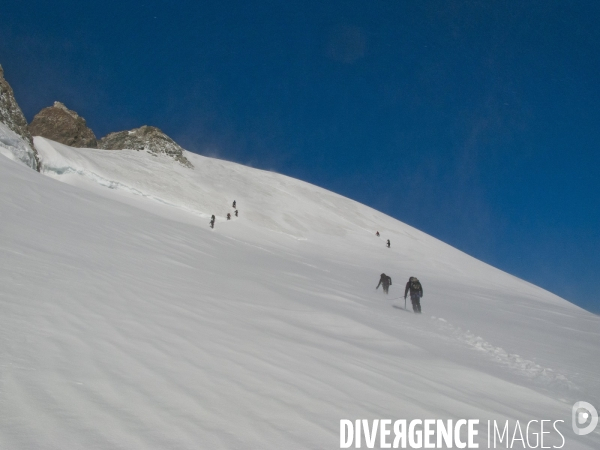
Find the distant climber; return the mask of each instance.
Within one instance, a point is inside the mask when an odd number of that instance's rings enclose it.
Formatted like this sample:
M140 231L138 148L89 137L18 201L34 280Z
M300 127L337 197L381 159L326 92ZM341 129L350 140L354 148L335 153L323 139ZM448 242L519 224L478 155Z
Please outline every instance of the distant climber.
M404 297L405 301L410 290L410 295L414 313L421 313L421 309L420 300L423 295L423 289L421 284L419 280L415 277L410 277L406 285Z
M389 286L392 285L392 279L384 273L382 273L380 277L380 279L379 283L376 288L377 290L380 285L382 285L384 293L388 295Z
M238 211L236 208L235 212L235 216L238 217Z
M390 248L391 246L390 240L388 238L387 243L387 248Z
M231 215L229 212L227 215L227 220L231 220Z
M380 235L380 234L377 230L376 235L378 238Z
M232 206L235 210L236 207L236 202L234 199Z
M215 220L215 215L213 215L211 216L210 227L213 228L214 228Z

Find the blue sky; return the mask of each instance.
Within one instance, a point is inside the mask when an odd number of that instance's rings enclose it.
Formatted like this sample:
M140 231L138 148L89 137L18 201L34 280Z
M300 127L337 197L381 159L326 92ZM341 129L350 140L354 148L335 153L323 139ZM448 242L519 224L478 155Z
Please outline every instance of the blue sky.
M522 2L389 0L373 1L218 1L76 2L13 1L1 8L0 61L28 120L58 99L84 117L97 136L146 124L157 126L189 150L283 173L322 186L383 211L501 269L532 282L594 312L600 312L600 32L600 2L540 0Z

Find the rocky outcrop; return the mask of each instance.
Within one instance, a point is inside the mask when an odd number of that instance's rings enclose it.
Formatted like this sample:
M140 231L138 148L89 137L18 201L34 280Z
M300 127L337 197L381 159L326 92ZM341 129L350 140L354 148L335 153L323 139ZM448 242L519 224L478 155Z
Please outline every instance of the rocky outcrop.
M92 130L87 127L85 119L79 116L76 112L69 109L60 102L54 102L53 106L45 108L36 115L29 126L29 130L33 136L41 136L72 147L83 148L97 148L97 140Z
M22 112L15 99L13 90L4 77L4 71L0 65L0 121L10 130L22 138L26 143L20 147L19 152L15 156L24 163L36 170L39 171L39 161L37 153L33 145L33 140L27 126L27 122ZM16 148L13 144L10 148Z
M184 150L174 141L159 129L151 126L144 126L131 130L111 133L101 139L99 143L99 148L109 150L118 150L125 149L144 150L157 155L162 154L168 155L186 167L193 168L193 166L183 154Z

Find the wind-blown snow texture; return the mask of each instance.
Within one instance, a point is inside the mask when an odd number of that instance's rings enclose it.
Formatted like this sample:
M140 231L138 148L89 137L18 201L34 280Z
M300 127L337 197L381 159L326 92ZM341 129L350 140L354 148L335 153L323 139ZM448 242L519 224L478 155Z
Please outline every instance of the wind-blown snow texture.
M571 404L580 399L600 407L600 319L545 291L480 262L439 241L370 208L314 186L281 175L187 153L194 170L185 168L169 157L133 151L80 150L35 137L45 177L5 157L0 160L0 448L13 449L339 449L339 419L475 418L504 420L563 419L568 449L596 449L600 443L600 433L577 438L570 429ZM424 283L423 314L419 316L402 310L404 285L412 274ZM393 278L389 296L375 290L381 271ZM241 216L224 220L235 198ZM218 217L214 231L207 226L211 213Z

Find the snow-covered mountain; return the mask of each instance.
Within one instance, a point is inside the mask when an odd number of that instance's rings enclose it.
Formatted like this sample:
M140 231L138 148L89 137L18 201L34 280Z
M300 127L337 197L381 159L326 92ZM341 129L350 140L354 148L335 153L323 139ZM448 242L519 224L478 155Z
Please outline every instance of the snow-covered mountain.
M519 422L539 432L541 419L565 421L559 425L567 449L599 449L600 431L577 437L571 429L571 406L580 399L600 407L600 319L552 294L498 270L380 212L320 188L285 176L185 152L193 168L185 167L168 156L133 150L110 151L72 148L36 136L42 175L6 157L0 160L0 448L13 449L333 449L340 448L340 419L471 419L504 421ZM404 310L404 284L414 274L423 284L422 316ZM389 296L375 289L382 271L393 277ZM0 142L21 145L8 129L0 128ZM561 446L561 435L549 433L545 446ZM488 431L482 425L479 436L484 449ZM214 230L207 226L212 213L217 217ZM236 200L239 217L233 215L232 201Z

